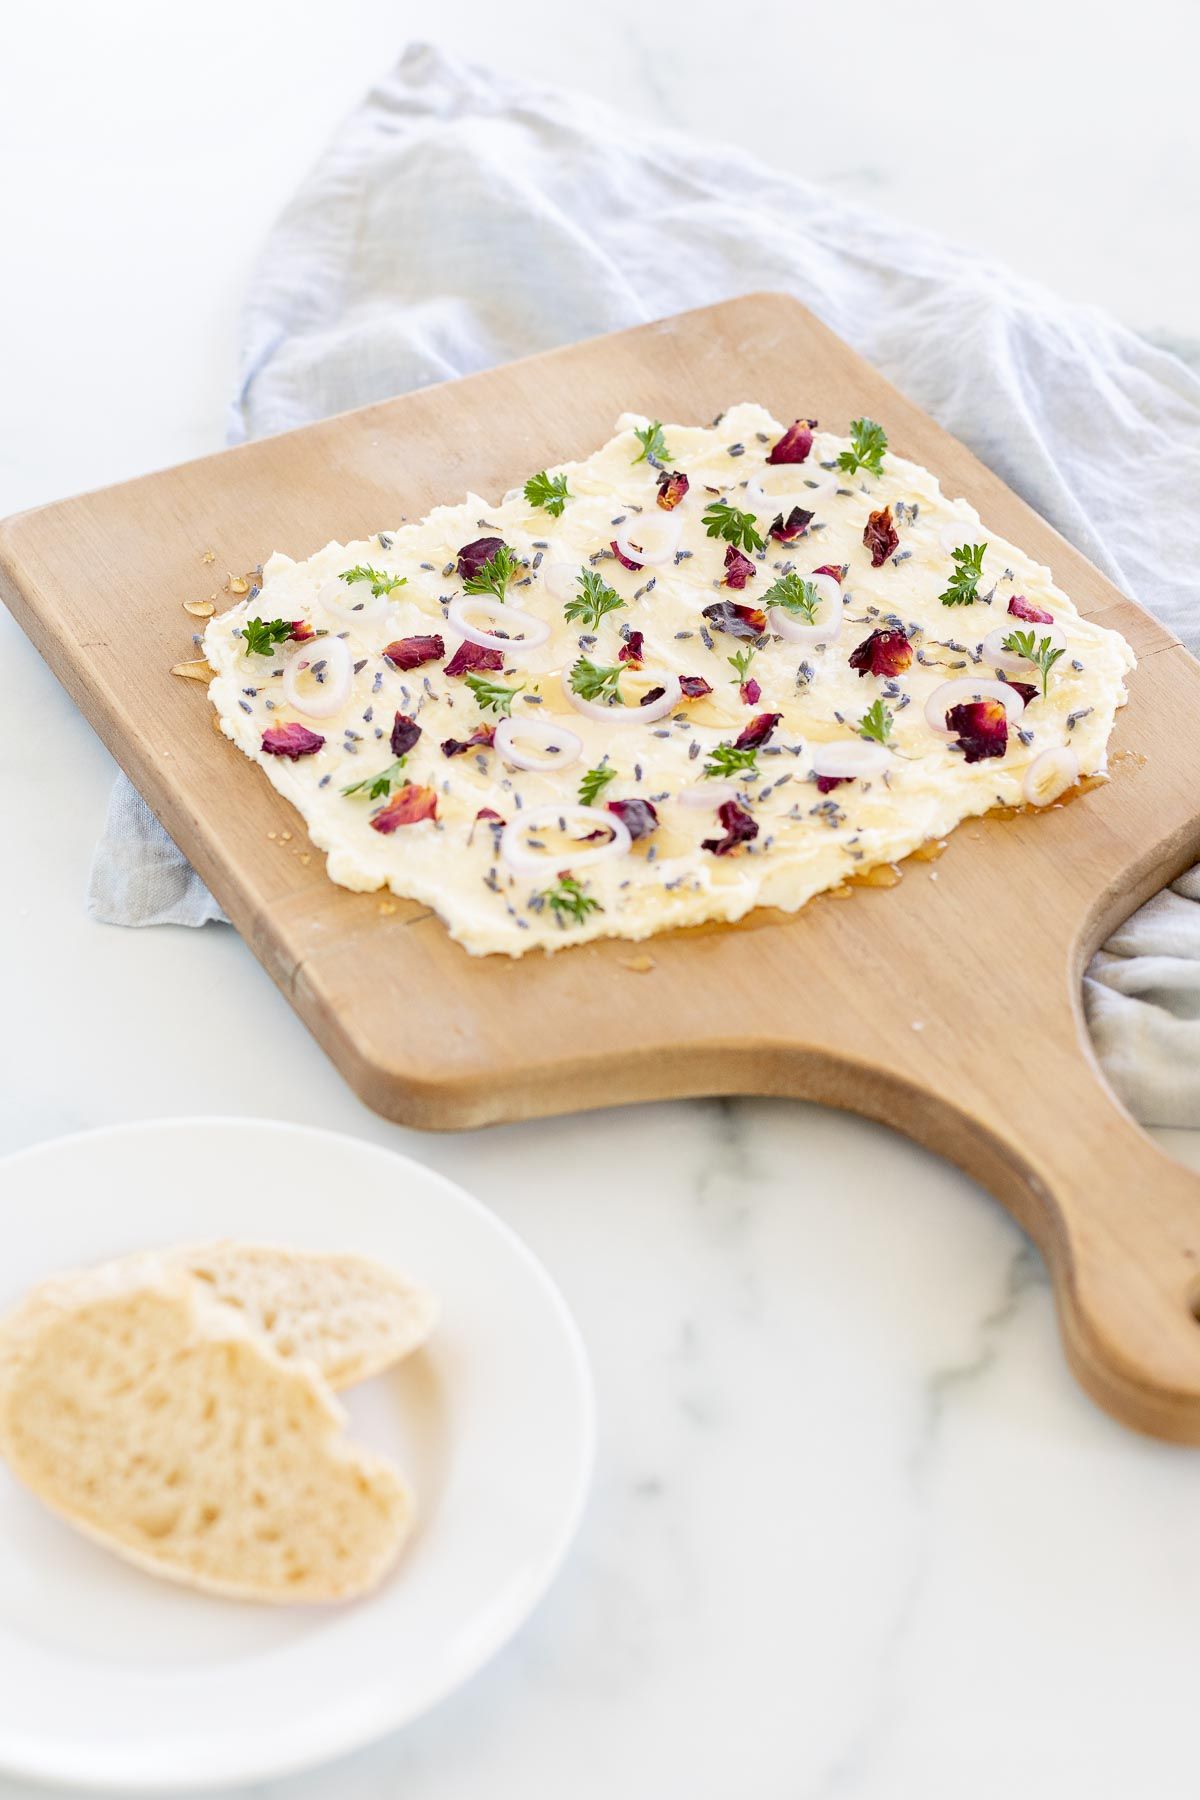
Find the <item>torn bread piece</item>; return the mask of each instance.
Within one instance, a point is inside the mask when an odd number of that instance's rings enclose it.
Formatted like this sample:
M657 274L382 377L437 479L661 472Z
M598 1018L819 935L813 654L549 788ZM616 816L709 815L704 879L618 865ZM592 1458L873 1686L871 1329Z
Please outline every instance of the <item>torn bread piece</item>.
M227 1596L279 1603L341 1600L370 1591L393 1564L413 1524L413 1499L397 1471L385 1460L358 1449L343 1438L344 1413L312 1364L288 1360L168 1258L148 1254L40 1288L0 1327L0 1450L14 1475L61 1517L133 1564L186 1585Z
M367 1379L406 1357L426 1341L438 1319L436 1297L375 1261L358 1255L323 1253L225 1241L181 1247L170 1256L194 1278L208 1285L218 1300L240 1311L249 1325L265 1335L281 1358L312 1360L332 1387L339 1389Z

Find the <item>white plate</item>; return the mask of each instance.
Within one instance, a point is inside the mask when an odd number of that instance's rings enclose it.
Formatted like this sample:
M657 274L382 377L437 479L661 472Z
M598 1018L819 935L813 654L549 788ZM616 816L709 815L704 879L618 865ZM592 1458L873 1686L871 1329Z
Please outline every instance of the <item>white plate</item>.
M213 1599L143 1574L71 1531L0 1470L0 1768L29 1777L131 1793L234 1784L283 1774L350 1750L409 1721L470 1676L515 1633L553 1578L579 1522L595 1441L591 1384L579 1333L547 1274L505 1226L453 1184L413 1162L358 1140L280 1124L196 1119L116 1128L44 1144L0 1163L0 1309L51 1271L158 1244L221 1236L366 1253L409 1273L441 1296L443 1319L429 1346L390 1374L342 1395L358 1439L393 1456L416 1486L421 1520L392 1577L370 1598L341 1608L274 1608Z

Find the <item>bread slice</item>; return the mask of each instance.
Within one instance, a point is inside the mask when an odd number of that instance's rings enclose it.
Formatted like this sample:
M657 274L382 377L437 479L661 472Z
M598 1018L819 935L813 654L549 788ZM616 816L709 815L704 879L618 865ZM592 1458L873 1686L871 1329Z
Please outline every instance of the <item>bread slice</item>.
M342 1437L342 1410L311 1363L286 1360L168 1258L149 1254L39 1287L5 1323L0 1336L0 1450L15 1475L62 1517L135 1565L212 1593L274 1602L327 1601L359 1595L379 1583L409 1532L414 1504L398 1473L384 1460L357 1449Z
M376 1262L354 1255L317 1253L220 1241L181 1248L170 1253L193 1277L210 1285L216 1298L240 1311L249 1325L267 1337L280 1357L312 1360L332 1387L343 1388L372 1376L405 1357L423 1343L437 1322L438 1308L434 1297Z

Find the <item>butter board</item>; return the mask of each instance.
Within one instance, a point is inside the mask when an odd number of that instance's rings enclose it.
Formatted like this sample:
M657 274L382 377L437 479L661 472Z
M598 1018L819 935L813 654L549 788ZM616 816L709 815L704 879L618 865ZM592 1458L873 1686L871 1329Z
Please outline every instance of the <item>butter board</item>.
M1164 1436L1200 1443L1200 1180L1159 1153L1113 1098L1098 1071L1080 1018L1080 970L1114 925L1200 855L1200 742L1180 725L1200 707L1200 664L962 447L789 297L760 293L546 354L25 514L0 524L0 594L352 1087L384 1116L425 1129L462 1128L638 1100L739 1092L805 1097L875 1117L946 1155L998 1196L1039 1243L1053 1271L1068 1355L1089 1392L1129 1423ZM908 864L899 885L819 897L794 916L757 911L739 925L692 928L633 944L610 939L519 960L468 957L425 907L331 885L297 815L213 726L204 687L169 675L189 654L193 622L181 608L278 549L303 558L328 541L361 537L473 490L494 499L534 469L590 453L624 410L697 423L747 397L784 419L811 414L836 433L864 412L884 422L892 450L932 469L948 495L966 497L989 526L1046 563L1083 614L1123 633L1140 658L1110 746L1112 781L1037 816L967 821L936 865Z

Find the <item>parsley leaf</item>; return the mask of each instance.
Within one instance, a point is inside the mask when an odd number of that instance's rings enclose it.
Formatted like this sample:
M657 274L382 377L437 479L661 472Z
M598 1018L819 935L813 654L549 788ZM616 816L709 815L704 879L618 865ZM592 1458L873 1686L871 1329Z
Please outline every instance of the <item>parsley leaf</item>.
M468 576L464 582L464 592L469 595L491 595L499 604L504 602L506 588L519 567L518 559L507 545L501 545L474 575Z
M653 420L646 428L635 428L634 434L643 447L640 454L633 459L635 465L644 460L650 460L663 462L671 460L669 451L666 445L661 421Z
M851 449L840 453L837 459L838 467L848 474L853 474L861 468L876 476L882 475L882 457L887 448L887 437L883 429L877 422L865 417L853 421L851 425Z
M820 599L819 591L813 581L805 579L794 573L788 573L783 576L763 595L760 603L763 608L779 607L794 615L800 615L808 625L814 624L816 609Z
M616 768L603 763L588 770L581 779L579 786L579 803L584 806L593 806L601 793L616 776Z
M400 778L407 759L402 757L378 774L343 788L341 793L348 796L365 792L368 799L374 799L388 796L393 785L402 785Z
M739 749L730 743L719 743L710 752L702 772L704 777L715 777L728 778L741 773L757 772L757 751L752 748Z
M703 515L703 522L709 537L720 538L739 547L746 553L764 550L765 540L758 532L754 513L741 511L726 501L715 501L708 506Z
M572 497L569 492L565 475L559 474L552 477L543 469L529 478L524 485L524 497L530 505L544 509L554 517L561 516L567 499Z
M857 728L860 736L886 746L889 742L893 724L893 714L882 699L877 699L867 710L859 721Z
M469 673L465 678L466 685L470 688L482 710L490 710L510 716L513 701L518 693L522 691L524 683L512 688L493 682L484 676Z
M750 667L757 652L757 647L753 645L726 658L735 671L734 681L742 685L748 680Z
M1064 648L1055 648L1050 637L1044 636L1036 645L1034 631L1018 631L1011 632L1002 642L1002 649L1027 659L1040 670L1043 699L1047 696L1049 673L1053 666L1066 653Z
M341 573L340 579L349 584L369 581L373 597L380 597L389 594L400 585L406 585L406 578L378 570L368 565L359 565Z
M986 542L975 545L964 545L952 550L952 558L956 566L947 588L939 597L942 604L949 606L970 604L978 599L978 586L983 574L982 563L987 546Z
M608 704L620 703L619 681L624 669L620 664L608 666L600 665L585 657L579 657L570 670L570 685L574 691L587 701L602 701Z
M586 624L591 631L595 631L604 615L625 605L625 601L607 584L595 569L581 568L577 581L579 592L564 608L564 618L569 621L577 621Z
M580 883L568 873L562 873L555 887L543 891L539 897L549 904L558 919L565 921L569 916L577 924L582 923L587 915L603 909L595 899L585 893Z
M294 622L281 619L264 621L258 617L246 621L242 628L245 654L268 655L273 654L274 646L290 639Z

